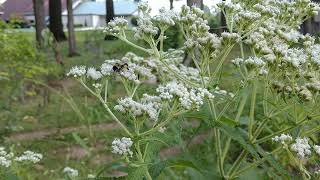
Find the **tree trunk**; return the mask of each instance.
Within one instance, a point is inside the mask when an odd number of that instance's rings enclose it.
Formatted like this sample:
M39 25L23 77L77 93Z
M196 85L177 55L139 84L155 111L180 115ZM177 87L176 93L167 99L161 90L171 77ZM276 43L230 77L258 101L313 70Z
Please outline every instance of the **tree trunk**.
M220 34L227 30L227 29L226 26L227 28L226 22L226 18L222 12L220 14L220 27L219 32ZM224 1L226 0L221 0Z
M68 36L69 52L69 56L71 57L77 55L79 54L76 51L76 44L74 28L73 13L72 5L73 6L72 0L67 0L67 5L68 21Z
M106 23L108 23L112 20L114 19L114 9L113 0L106 0Z
M113 0L106 0L106 24L107 24L114 19L114 9ZM114 40L115 38L115 37L110 35L106 35L104 39L107 40Z
M203 0L187 0L187 6L192 7L190 6L195 6L202 9L202 11L204 7L203 2Z
M173 9L173 0L170 0L170 9Z
M42 32L45 28L45 18L44 1L42 0L33 0L33 7L35 20L36 38L37 43L40 48L44 47L43 46L43 42L44 40L42 36Z
M49 0L49 22L50 20L49 28L50 30L53 34L55 38L58 42L63 41L67 40L66 39L65 33L63 31L62 16L62 9L61 0Z

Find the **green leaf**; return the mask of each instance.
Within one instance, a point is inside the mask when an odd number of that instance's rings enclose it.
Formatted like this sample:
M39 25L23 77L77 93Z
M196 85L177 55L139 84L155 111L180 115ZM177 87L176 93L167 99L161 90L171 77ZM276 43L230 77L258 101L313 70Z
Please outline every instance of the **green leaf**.
M102 177L101 175L105 172L110 172L112 170L117 170L125 172L129 171L128 170L127 166L123 163L118 161L114 161L110 163L105 163L107 164L103 165L103 167L99 169L97 173L97 177Z
M247 135L243 132L245 132L243 129L239 128L233 128L225 125L219 122L218 124L217 122L217 128L223 131L227 134L234 140L238 142L238 143L252 155L257 159L261 159L258 153L253 145L247 142Z
M168 167L178 167L191 168L200 172L202 171L195 165L194 164L192 161L184 160L180 159L182 160L173 160L169 161L167 168Z
M231 127L234 127L239 125L239 122L234 121L234 120L229 118L225 116L223 116L220 118L220 122L222 122L222 123Z
M5 176L4 179L7 180L21 180L16 174L11 171L6 171L4 175Z
M128 175L127 179L130 180L142 180L145 175L144 176L145 168L143 167L138 168L132 167L131 166L128 170Z
M149 167L149 172L151 176L153 179L157 179L158 177L167 166L168 165L168 161L166 160L164 161L162 161L155 163Z
M259 145L255 145L257 150L259 150L257 151L265 157L263 158L266 158L268 163L277 171L278 171L279 175L288 177L286 178L285 179L289 178L290 180L289 176L290 176L288 172L284 169L282 165L276 161L276 160L271 154L267 154Z

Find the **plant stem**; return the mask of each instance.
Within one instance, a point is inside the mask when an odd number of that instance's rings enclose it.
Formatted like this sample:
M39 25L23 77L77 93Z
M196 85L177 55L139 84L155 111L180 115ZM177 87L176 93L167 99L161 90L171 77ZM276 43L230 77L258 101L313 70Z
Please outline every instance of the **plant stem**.
M143 156L145 155L142 155L140 147L140 145L139 140L137 143L136 141L136 146L138 161L139 159L140 163L144 164L145 162ZM149 173L147 165L143 165L144 173L147 180L152 180L152 178L150 174Z
M219 171L221 176L223 177L225 176L224 173L224 167L222 157L221 146L220 137L220 133L219 129L215 128L214 129L215 145L217 155L218 165Z
M245 105L248 97L248 94L245 94L240 102L240 103L237 113L236 118L235 116L235 121L238 122L239 122L241 116ZM228 153L231 141L231 139L232 138L228 137L223 153L222 160L224 161L227 154Z
M122 124L120 120L115 116L108 106L106 102L101 96L101 95L96 93L89 88L81 79L80 82L90 93L91 93L98 98L108 112L111 116L121 127L130 137L134 137L133 136L130 132L126 127L126 126Z
M256 80L255 79L253 86L252 95L250 109L250 114L248 130L249 136L249 140L252 140L253 132L254 119L255 109L256 102L257 88L257 84L258 84Z
M246 171L259 165L268 159L267 158L266 156L264 157L258 161L257 161L238 171L232 174L229 178L232 179L236 177ZM281 147L280 147L276 149L269 154L275 154L281 151L282 150L284 149ZM267 157L269 155L268 153Z
M123 37L118 37L119 39L123 41L129 45L133 46L134 47L147 53L150 54L150 50L147 49L137 45L131 42L125 38Z

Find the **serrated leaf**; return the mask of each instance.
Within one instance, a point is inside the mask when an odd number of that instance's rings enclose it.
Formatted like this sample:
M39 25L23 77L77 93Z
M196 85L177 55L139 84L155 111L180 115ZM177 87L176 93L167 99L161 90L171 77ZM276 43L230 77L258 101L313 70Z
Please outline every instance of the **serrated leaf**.
M267 161L277 172L278 170L279 175L283 176L287 176L287 178L290 176L288 172L283 168L281 164L279 164L271 154L267 154L259 145L255 145L257 150L258 150L258 152L264 156L264 159L265 157Z
M145 169L144 167L136 168L132 167L128 169L128 175L127 179L130 180L142 180L145 175L144 172L145 174Z
M165 161L161 161L150 166L149 170L150 174L153 179L157 179L158 177L167 166L168 165L168 161L166 159Z
M261 159L258 153L253 145L248 143L246 139L247 135L243 133L246 131L244 131L240 128L233 128L225 125L221 123L217 123L217 128L223 131L231 137L231 138L239 143L245 149L252 155L257 159Z

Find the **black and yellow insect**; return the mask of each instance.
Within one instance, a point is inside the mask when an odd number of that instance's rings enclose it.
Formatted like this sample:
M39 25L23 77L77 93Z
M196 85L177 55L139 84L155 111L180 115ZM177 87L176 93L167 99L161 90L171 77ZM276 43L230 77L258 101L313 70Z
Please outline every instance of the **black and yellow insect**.
M127 63L121 64L117 63L112 67L114 68L112 68L114 72L118 72L118 73L125 69L129 70L128 65Z

